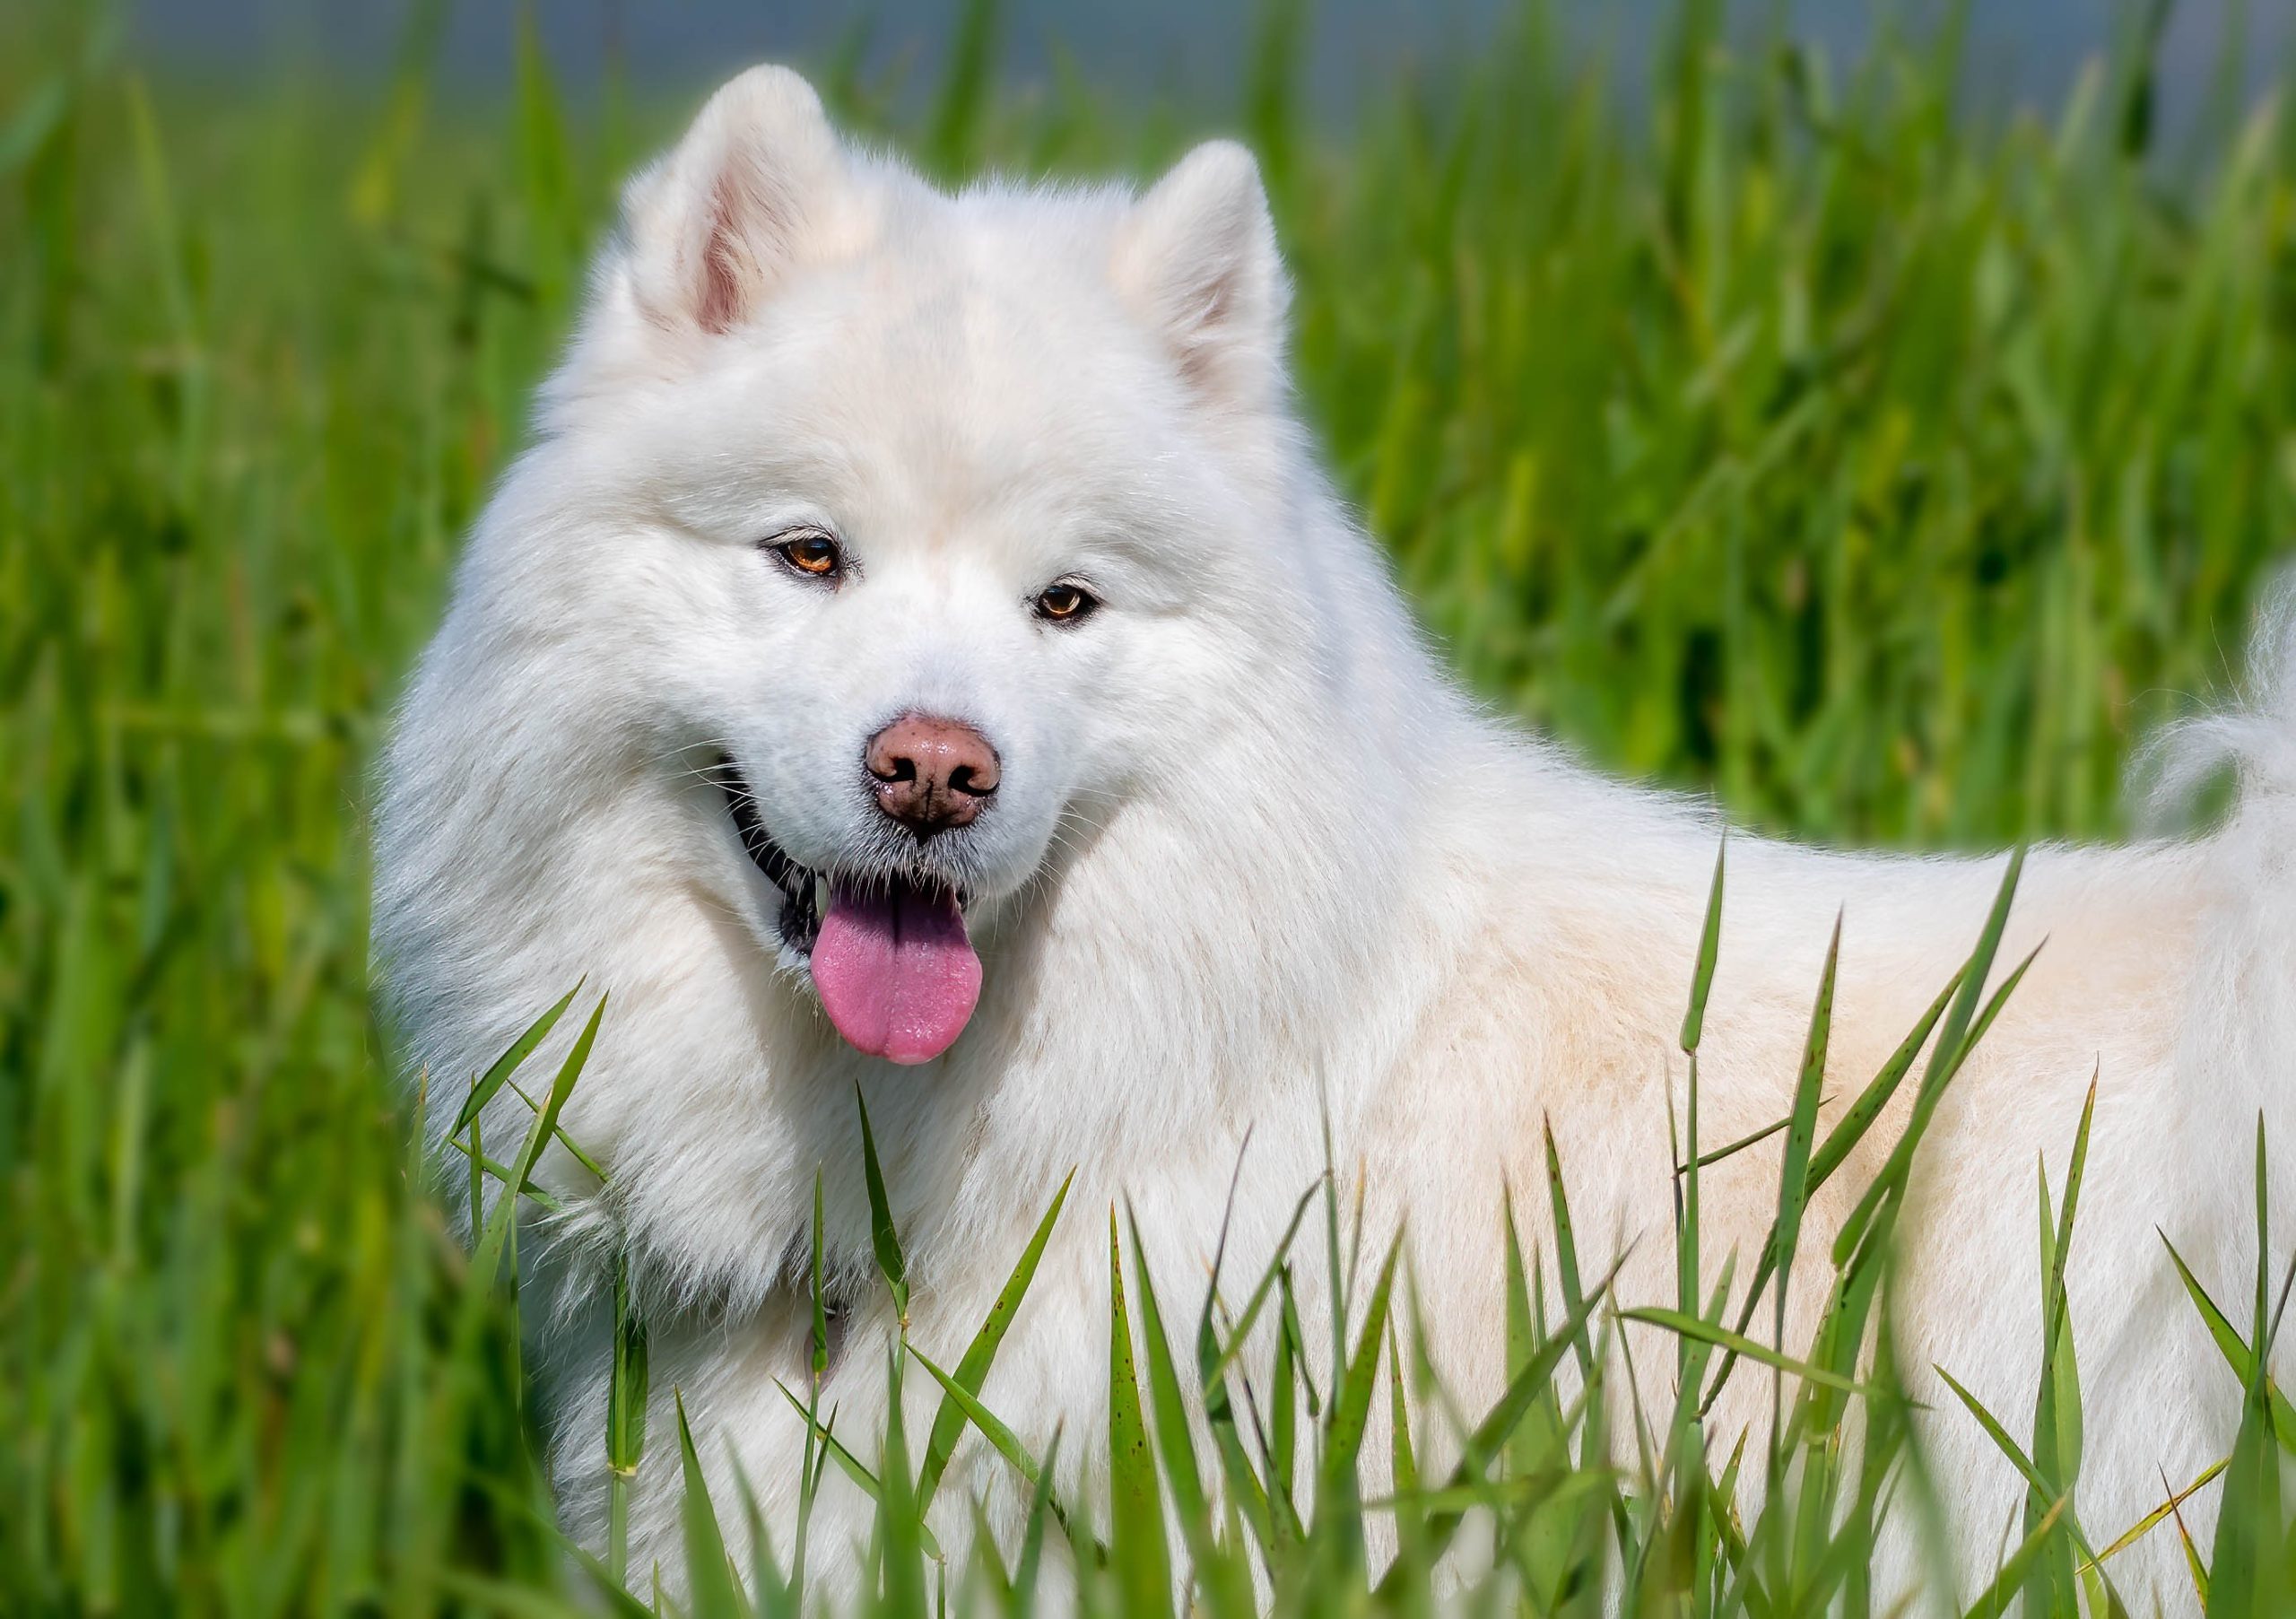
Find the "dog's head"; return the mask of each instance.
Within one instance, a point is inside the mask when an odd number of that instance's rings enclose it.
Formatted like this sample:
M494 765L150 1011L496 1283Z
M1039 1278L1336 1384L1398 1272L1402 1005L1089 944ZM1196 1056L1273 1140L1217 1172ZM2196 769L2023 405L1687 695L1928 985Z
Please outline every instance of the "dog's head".
M714 784L720 815L708 857L734 863L758 946L810 975L839 1032L863 1052L919 1062L948 1048L970 1017L981 979L967 919L1023 890L1075 815L1205 768L1224 718L1250 705L1254 641L1291 608L1268 584L1269 535L1284 483L1283 278L1254 161L1233 144L1200 147L1146 194L982 187L953 197L839 142L801 78L765 67L719 91L673 153L635 179L571 356L547 396L545 458L590 508L570 517L549 593L614 667L613 721Z

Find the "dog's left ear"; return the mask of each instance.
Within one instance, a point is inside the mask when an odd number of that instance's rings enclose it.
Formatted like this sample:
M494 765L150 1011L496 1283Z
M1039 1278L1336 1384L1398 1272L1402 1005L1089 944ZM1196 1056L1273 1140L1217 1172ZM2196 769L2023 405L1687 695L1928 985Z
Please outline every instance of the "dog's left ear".
M1267 201L1253 155L1234 141L1214 141L1197 146L1133 207L1118 227L1111 270L1118 292L1168 346L1184 379L1211 402L1252 408L1268 405L1282 385L1281 353L1288 292Z

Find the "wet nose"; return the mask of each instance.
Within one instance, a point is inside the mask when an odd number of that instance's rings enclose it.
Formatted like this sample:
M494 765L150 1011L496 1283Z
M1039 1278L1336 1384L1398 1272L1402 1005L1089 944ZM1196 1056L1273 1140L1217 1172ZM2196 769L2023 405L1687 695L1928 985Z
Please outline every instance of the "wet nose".
M997 753L976 728L959 720L909 714L887 725L869 741L864 759L880 809L922 838L972 822L1000 782Z

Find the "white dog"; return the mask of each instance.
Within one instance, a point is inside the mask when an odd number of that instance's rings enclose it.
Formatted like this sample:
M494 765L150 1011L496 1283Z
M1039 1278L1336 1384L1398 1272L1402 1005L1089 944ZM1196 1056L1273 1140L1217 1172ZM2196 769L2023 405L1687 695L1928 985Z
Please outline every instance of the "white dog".
M377 940L414 1062L446 1095L579 979L613 1000L565 1126L610 1171L607 1189L554 1152L540 1173L570 1208L540 1267L570 1298L541 1352L555 1394L555 1475L578 1534L602 1534L606 1354L580 1253L622 1243L653 1298L653 1441L633 1519L634 1568L679 1564L672 1389L682 1390L722 1502L739 1461L786 1553L803 1428L775 1385L803 1386L811 1320L803 1280L818 1166L846 1334L828 1390L855 1442L880 1430L889 1309L870 1262L854 1089L866 1094L914 1283L909 1336L944 1364L962 1348L1065 1173L1076 1188L984 1397L1037 1446L1065 1423L1064 1461L1086 1473L1106 1434L1108 1207L1129 1197L1170 1310L1191 1314L1248 1129L1229 1263L1256 1272L1326 1153L1364 1190L1367 1245L1402 1222L1443 1371L1470 1408L1503 1382L1501 1188L1543 1186L1542 1122L1552 1123L1590 1274L1638 1237L1617 1291L1626 1303L1673 1301L1669 1114L1684 1105L1680 1030L1720 829L1698 809L1598 778L1475 709L1424 644L1378 553L1329 490L1288 404L1284 275L1252 158L1233 144L1203 145L1152 189L977 187L952 197L839 140L800 78L766 67L720 91L675 151L633 182L575 344L464 558L451 609L401 711L380 823ZM2035 852L2017 894L2001 968L2048 943L1945 1100L1917 1162L1897 1318L1902 1362L1926 1397L1938 1362L2022 1431L2039 1364L2035 1165L2059 1186L2084 1092L2099 1092L2069 1288L2089 1419L2080 1512L2111 1535L2228 1449L2239 1393L2165 1261L2157 1225L2231 1299L2252 1262L2252 1132L2296 1058L2295 751L2277 719L2216 721L2246 780L2237 814L2206 840ZM1831 927L1843 915L1827 1118L1878 1068L1971 949L2002 864L1846 855L1735 840L1700 1075L1705 1142L1730 1140L1786 1113ZM1989 1566L2024 1487L1950 1396L1936 1396L1926 1430L1966 1558ZM1742 1292L1776 1202L1777 1139L1706 1172L1709 1284L1735 1244ZM1805 1336L1834 1232L1901 1126L1913 1085L1813 1206L1792 1292ZM813 1532L817 1568L848 1547L868 1504L833 1475ZM484 1118L490 1140L515 1140L531 1116L507 1092ZM953 1544L970 1519L953 1488L935 1520Z

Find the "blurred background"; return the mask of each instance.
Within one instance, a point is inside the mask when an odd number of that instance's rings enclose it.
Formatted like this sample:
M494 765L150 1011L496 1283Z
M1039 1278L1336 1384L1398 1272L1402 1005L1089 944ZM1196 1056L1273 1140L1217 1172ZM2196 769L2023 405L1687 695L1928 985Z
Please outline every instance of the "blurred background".
M534 12L541 40L577 95L593 89L617 60L634 81L666 91L700 92L749 60L820 61L852 50L871 73L900 75L915 93L928 91L931 65L945 61L967 13L945 0L885 0L849 6L797 4L786 0L563 0ZM2182 125L2215 92L2229 53L2239 94L2255 95L2296 38L2296 16L2282 6L2234 0L2186 0L2152 21L2142 9L2103 0L2018 0L2017 4L1967 6L1963 84L1992 107L2045 107L2064 95L2086 60L2115 47L2118 30L2158 26L2156 54L2166 121ZM1006 92L1029 91L1067 71L1137 100L1152 95L1213 117L1234 102L1263 13L1222 0L1175 0L1160 6L1065 4L1051 0L1003 0L995 62ZM175 69L230 80L297 63L355 76L387 63L426 0L144 0L131 14L136 48ZM1504 29L1516 0L1320 0L1300 40L1295 69L1316 114L1340 118L1390 87L1398 71L1453 67ZM1828 0L1769 0L1741 10L1740 24L1786 32L1846 61L1866 52L1882 30L1922 30L1952 20L1937 0L1886 7ZM1552 9L1576 54L1604 59L1618 89L1632 94L1665 42L1673 0L1583 0ZM508 0L434 8L439 70L462 89L499 92L513 72L521 12Z
M369 773L394 692L435 619L459 538L525 431L527 394L565 334L621 176L673 136L709 85L761 57L804 65L847 124L952 184L981 170L1144 176L1205 135L1239 134L1260 152L1295 277L1298 390L1336 474L1474 689L1616 770L1716 796L1742 822L1798 835L1937 849L2124 830L2123 770L2146 728L2234 685L2252 607L2296 537L2296 13L2235 0L1951 6L1504 0L1139 6L542 3L17 0L0 13L0 1599L8 1612L420 1611L557 1583L514 1337L460 1286L460 1258L413 1171L365 951Z

